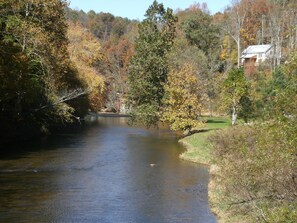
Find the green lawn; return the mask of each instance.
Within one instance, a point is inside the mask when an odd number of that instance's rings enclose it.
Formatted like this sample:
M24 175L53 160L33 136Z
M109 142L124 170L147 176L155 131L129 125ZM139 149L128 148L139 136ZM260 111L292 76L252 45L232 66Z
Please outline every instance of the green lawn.
M190 161L198 163L206 164L210 164L211 156L210 150L210 146L207 139L209 135L213 133L216 130L222 129L231 126L231 120L227 118L208 117L210 118L207 118L206 126L199 132L184 138L179 141L181 143L186 146L187 150L186 152L180 155L180 158Z

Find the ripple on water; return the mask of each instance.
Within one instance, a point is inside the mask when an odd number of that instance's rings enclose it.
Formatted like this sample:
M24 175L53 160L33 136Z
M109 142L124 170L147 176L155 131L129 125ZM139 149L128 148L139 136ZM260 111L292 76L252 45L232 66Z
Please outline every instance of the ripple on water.
M124 119L110 118L101 118L98 124L72 132L62 133L41 142L32 143L23 151L0 160L0 222L66 222L135 223L212 223L216 222L215 217L209 212L207 199L208 170L203 166L196 165L179 160L178 156L183 149L177 142L176 137L171 131L164 129L155 130L127 126Z

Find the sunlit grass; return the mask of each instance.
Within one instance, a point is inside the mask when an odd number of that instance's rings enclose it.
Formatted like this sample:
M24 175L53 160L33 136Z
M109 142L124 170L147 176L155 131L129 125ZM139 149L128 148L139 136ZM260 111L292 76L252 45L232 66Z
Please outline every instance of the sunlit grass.
M231 121L229 118L213 117L208 117L210 118L205 118L207 119L206 126L197 133L194 134L184 138L180 140L180 143L184 144L186 146L187 150L186 152L180 155L180 158L190 161L203 164L210 164L211 156L211 149L207 139L209 135L213 133L216 130L222 129L231 126Z

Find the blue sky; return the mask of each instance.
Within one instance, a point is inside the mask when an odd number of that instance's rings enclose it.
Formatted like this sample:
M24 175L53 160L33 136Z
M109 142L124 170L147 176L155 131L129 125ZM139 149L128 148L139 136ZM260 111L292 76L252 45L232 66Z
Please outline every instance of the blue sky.
M70 3L70 7L74 9L81 9L87 12L93 10L96 12L108 12L116 16L126 17L130 19L137 19L142 20L147 9L152 4L153 0L68 0ZM206 2L212 14L213 14L219 11L223 11L226 6L230 4L231 0L158 0L159 3L163 3L165 7L169 7L174 10L179 9L185 9L194 3L199 3Z

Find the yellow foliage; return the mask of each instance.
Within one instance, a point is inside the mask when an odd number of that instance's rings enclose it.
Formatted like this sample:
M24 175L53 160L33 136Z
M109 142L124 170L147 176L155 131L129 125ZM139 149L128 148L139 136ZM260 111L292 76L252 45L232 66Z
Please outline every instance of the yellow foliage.
M223 48L221 52L220 57L222 60L227 60L225 59L229 58L228 50L229 40L228 36L225 36L223 40Z
M225 60L229 60L233 63L236 63L237 61L237 51L236 47L234 43L234 41L230 41L230 37L226 35L223 40L222 49L220 53L220 59Z
M93 62L99 61L103 59L103 55L101 52L101 46L99 42L93 34L85 28L78 24L69 23L68 36L70 43L69 50L71 57L72 60L77 61L81 61L90 66L91 66L95 63Z
M90 91L89 98L91 105L94 110L99 110L103 99L104 87L105 84L104 79L95 66L95 63L104 59L104 57L101 51L101 46L98 40L93 36L91 32L87 30L80 25L79 24L69 23L68 36L70 42L69 47L69 51L71 60L75 68L77 69L79 77L86 84L86 88Z
M165 122L169 122L172 130L189 130L193 128L198 128L204 125L202 121L198 119L202 109L202 104L204 97L201 92L203 91L199 85L198 79L194 72L193 68L189 65L185 65L179 70L174 70L169 73L167 85L166 83L165 88L165 96L163 102L165 106L162 113L161 120Z

